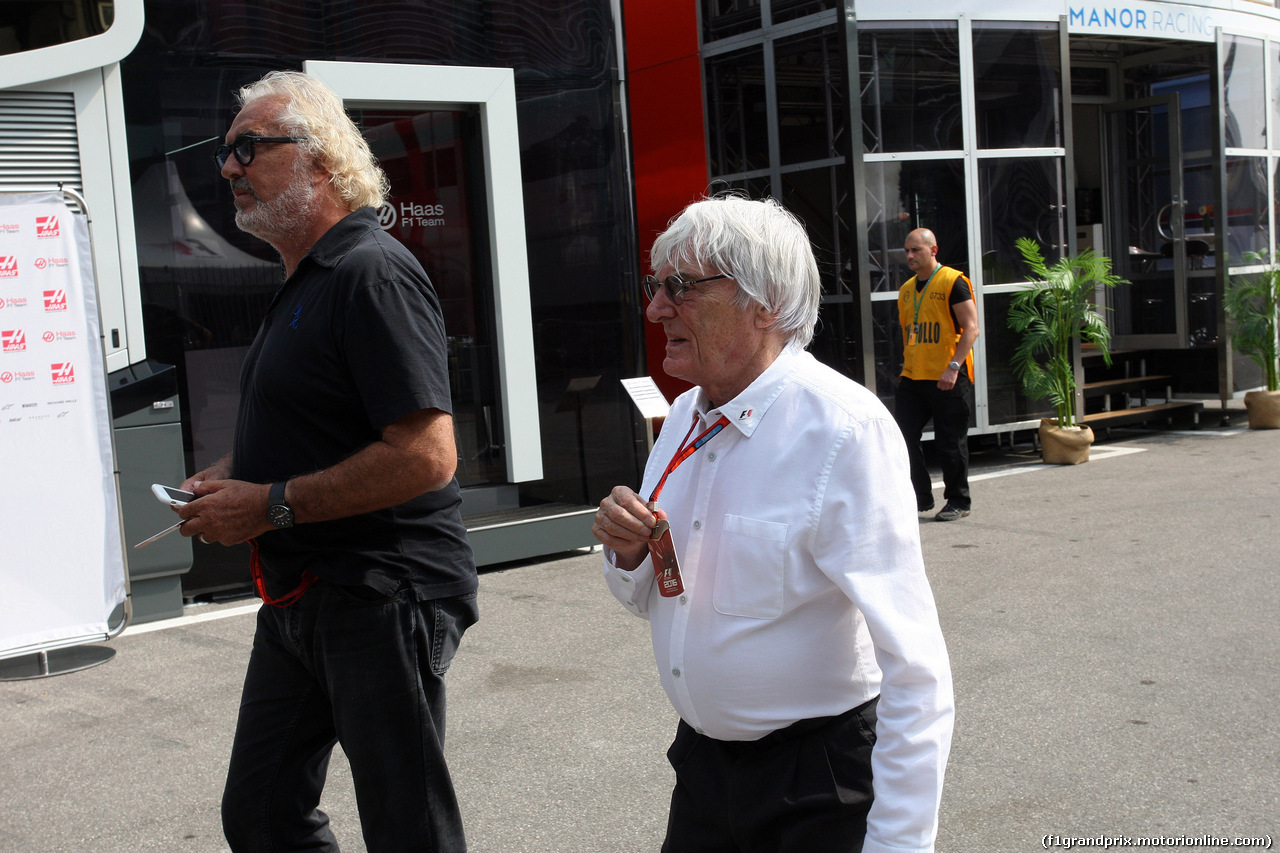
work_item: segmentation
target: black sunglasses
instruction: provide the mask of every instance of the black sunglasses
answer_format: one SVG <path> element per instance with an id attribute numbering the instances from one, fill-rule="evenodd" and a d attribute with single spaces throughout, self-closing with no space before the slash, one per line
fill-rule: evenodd
<path id="1" fill-rule="evenodd" d="M 691 281 L 687 281 L 676 275 L 669 276 L 660 282 L 657 278 L 651 275 L 644 277 L 641 283 L 647 298 L 651 300 L 655 298 L 660 286 L 664 288 L 668 297 L 674 305 L 682 305 L 685 292 L 692 289 L 694 285 L 715 280 L 731 278 L 729 274 L 719 274 L 708 277 Z"/>
<path id="2" fill-rule="evenodd" d="M 248 134 L 242 134 L 230 145 L 224 144 L 217 146 L 213 156 L 219 170 L 223 168 L 229 157 L 233 155 L 239 164 L 246 167 L 251 164 L 255 156 L 255 144 L 260 143 L 296 143 L 306 141 L 306 137 L 267 137 Z"/>

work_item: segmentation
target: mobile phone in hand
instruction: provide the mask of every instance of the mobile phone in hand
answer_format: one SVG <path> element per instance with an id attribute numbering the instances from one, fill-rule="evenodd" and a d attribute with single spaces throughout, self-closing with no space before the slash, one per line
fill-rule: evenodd
<path id="1" fill-rule="evenodd" d="M 153 495 L 161 502 L 167 505 L 175 507 L 188 503 L 196 499 L 196 495 L 194 493 L 177 489 L 159 484 L 154 484 L 151 488 Z"/>

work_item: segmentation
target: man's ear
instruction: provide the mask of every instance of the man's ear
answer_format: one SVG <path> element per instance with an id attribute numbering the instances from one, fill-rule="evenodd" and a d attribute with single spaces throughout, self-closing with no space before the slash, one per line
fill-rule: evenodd
<path id="1" fill-rule="evenodd" d="M 753 320 L 755 328 L 767 330 L 774 326 L 778 319 L 778 313 L 758 304 L 755 307 Z"/>
<path id="2" fill-rule="evenodd" d="M 332 174 L 317 161 L 312 163 L 311 168 L 311 179 L 313 186 L 318 188 L 332 183 Z"/>

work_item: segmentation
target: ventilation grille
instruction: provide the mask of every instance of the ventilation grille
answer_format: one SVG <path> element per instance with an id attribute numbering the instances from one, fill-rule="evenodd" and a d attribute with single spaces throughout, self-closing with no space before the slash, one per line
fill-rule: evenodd
<path id="1" fill-rule="evenodd" d="M 60 184 L 83 193 L 75 109 L 74 95 L 69 92 L 32 92 L 0 90 L 0 192 L 28 192 L 55 191 Z M 69 206 L 79 212 L 79 205 L 68 199 Z"/>

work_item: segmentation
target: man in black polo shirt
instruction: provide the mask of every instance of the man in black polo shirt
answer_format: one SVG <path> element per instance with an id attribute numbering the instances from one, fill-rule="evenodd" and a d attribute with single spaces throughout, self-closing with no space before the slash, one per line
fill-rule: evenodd
<path id="1" fill-rule="evenodd" d="M 252 542 L 251 568 L 262 606 L 247 674 L 222 807 L 224 831 L 233 851 L 338 851 L 325 814 L 317 809 L 332 746 L 340 741 L 351 767 L 368 851 L 466 850 L 460 815 L 443 753 L 445 710 L 444 677 L 462 634 L 477 618 L 475 565 L 461 520 L 443 324 L 436 293 L 416 259 L 379 227 L 374 211 L 386 194 L 386 179 L 335 94 L 304 74 L 274 72 L 240 92 L 241 109 L 215 157 L 234 194 L 237 226 L 266 240 L 280 253 L 286 276 L 245 359 L 233 452 L 182 484 L 199 497 L 180 509 L 183 534 L 226 545 Z"/>

